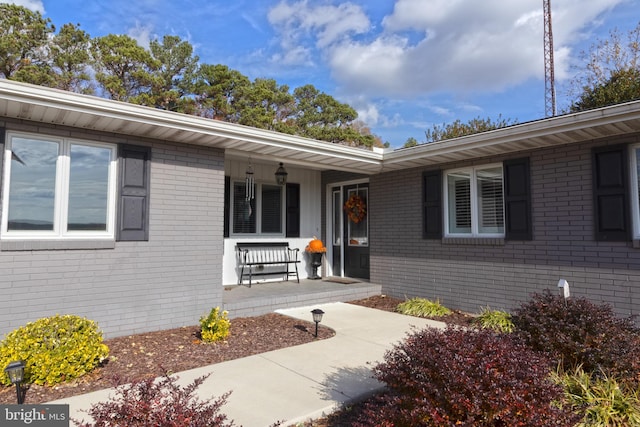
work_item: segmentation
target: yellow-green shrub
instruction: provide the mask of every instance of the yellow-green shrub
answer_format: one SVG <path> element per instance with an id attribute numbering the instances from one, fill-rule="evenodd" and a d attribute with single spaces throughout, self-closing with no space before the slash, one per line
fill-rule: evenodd
<path id="1" fill-rule="evenodd" d="M 25 364 L 25 382 L 30 383 L 52 385 L 79 377 L 89 372 L 99 365 L 108 356 L 109 350 L 103 342 L 102 334 L 94 321 L 72 315 L 56 315 L 29 323 L 9 333 L 0 343 L 0 368 L 4 369 L 11 361 L 22 360 Z M 9 379 L 3 374 L 1 383 L 10 385 Z"/>
<path id="2" fill-rule="evenodd" d="M 204 316 L 200 318 L 201 334 L 201 339 L 205 342 L 216 342 L 224 339 L 230 334 L 230 321 L 227 317 L 228 313 L 227 311 L 220 312 L 220 308 L 218 307 L 212 309 L 208 316 Z"/>
<path id="3" fill-rule="evenodd" d="M 564 372 L 560 369 L 552 374 L 552 379 L 558 384 L 564 387 L 565 402 L 578 414 L 583 416 L 582 421 L 575 426 L 578 427 L 640 426 L 640 390 L 626 384 L 606 375 L 596 376 L 583 370 L 581 366 L 570 372 Z"/>
<path id="4" fill-rule="evenodd" d="M 498 332 L 509 333 L 513 332 L 514 328 L 510 313 L 500 310 L 493 310 L 488 307 L 483 307 L 479 316 L 474 319 L 473 323 L 484 329 L 491 329 Z"/>
<path id="5" fill-rule="evenodd" d="M 453 313 L 450 309 L 442 305 L 439 300 L 433 301 L 426 299 L 418 297 L 404 301 L 397 306 L 396 311 L 402 314 L 419 317 L 442 317 Z"/>

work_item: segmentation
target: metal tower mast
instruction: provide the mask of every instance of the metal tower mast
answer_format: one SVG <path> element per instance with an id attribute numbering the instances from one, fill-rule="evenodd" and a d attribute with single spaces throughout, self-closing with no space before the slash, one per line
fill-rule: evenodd
<path id="1" fill-rule="evenodd" d="M 551 7 L 550 0 L 543 0 L 544 30 L 544 55 L 545 77 L 545 117 L 556 116 L 556 98 L 554 76 L 554 61 L 553 56 L 554 52 L 553 45 L 553 39 L 551 13 Z"/>

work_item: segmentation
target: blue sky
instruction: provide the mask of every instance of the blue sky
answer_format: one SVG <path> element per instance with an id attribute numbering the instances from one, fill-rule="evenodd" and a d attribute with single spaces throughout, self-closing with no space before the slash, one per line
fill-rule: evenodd
<path id="1" fill-rule="evenodd" d="M 397 149 L 410 137 L 424 142 L 424 131 L 435 125 L 477 117 L 504 118 L 522 122 L 542 118 L 545 112 L 544 95 L 543 32 L 542 0 L 233 0 L 109 0 L 21 0 L 13 2 L 40 11 L 58 27 L 69 22 L 77 23 L 93 37 L 111 33 L 131 35 L 144 45 L 151 39 L 169 34 L 179 36 L 193 45 L 201 63 L 224 64 L 253 79 L 258 77 L 271 78 L 292 88 L 309 84 L 354 107 L 373 132 Z M 606 39 L 613 28 L 626 33 L 640 23 L 640 0 L 552 0 L 556 84 L 559 109 L 568 105 L 567 86 L 579 62 L 579 53 L 587 49 L 598 39 Z"/>

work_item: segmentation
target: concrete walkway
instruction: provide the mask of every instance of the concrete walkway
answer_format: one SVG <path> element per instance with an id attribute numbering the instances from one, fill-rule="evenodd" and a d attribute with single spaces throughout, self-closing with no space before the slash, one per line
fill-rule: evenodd
<path id="1" fill-rule="evenodd" d="M 181 384 L 187 384 L 201 375 L 211 374 L 198 390 L 198 395 L 203 399 L 219 396 L 228 391 L 233 392 L 221 410 L 237 425 L 248 427 L 267 427 L 278 421 L 286 421 L 283 425 L 287 426 L 322 416 L 338 408 L 341 404 L 366 395 L 383 386 L 372 378 L 371 365 L 383 360 L 384 353 L 414 329 L 428 326 L 444 327 L 443 323 L 342 303 L 331 303 L 308 307 L 278 310 L 279 313 L 311 322 L 311 309 L 321 308 L 325 313 L 321 324 L 337 331 L 335 337 L 328 339 L 177 373 Z M 113 390 L 103 390 L 49 403 L 70 404 L 71 417 L 76 419 L 89 418 L 85 412 L 95 402 L 105 401 L 113 394 Z"/>

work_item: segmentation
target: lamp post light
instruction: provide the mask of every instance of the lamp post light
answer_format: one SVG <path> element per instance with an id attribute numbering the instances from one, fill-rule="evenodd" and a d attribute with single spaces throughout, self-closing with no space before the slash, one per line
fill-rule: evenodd
<path id="1" fill-rule="evenodd" d="M 21 384 L 24 379 L 24 373 L 25 365 L 23 361 L 14 361 L 9 363 L 6 367 L 4 371 L 8 376 L 12 384 L 15 384 L 16 388 L 17 398 L 17 404 L 23 404 L 23 397 L 21 389 Z"/>
<path id="2" fill-rule="evenodd" d="M 321 309 L 315 309 L 311 311 L 313 318 L 314 323 L 315 321 L 315 336 L 317 339 L 318 335 L 318 324 L 322 321 L 322 317 L 324 313 Z"/>

